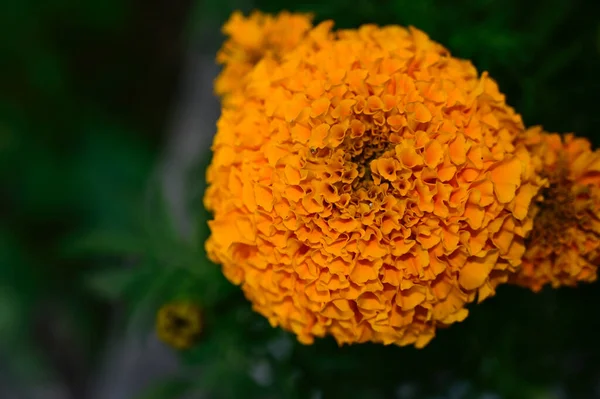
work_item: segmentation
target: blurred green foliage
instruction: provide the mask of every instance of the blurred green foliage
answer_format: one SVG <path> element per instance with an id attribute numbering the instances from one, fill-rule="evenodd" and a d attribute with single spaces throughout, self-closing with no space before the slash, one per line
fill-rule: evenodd
<path id="1" fill-rule="evenodd" d="M 83 274 L 106 264 L 106 256 L 82 259 L 71 255 L 72 240 L 90 229 L 131 230 L 136 209 L 143 199 L 146 184 L 162 141 L 163 127 L 176 81 L 176 72 L 183 43 L 180 37 L 183 13 L 178 17 L 174 11 L 163 15 L 166 25 L 160 33 L 154 31 L 149 16 L 161 2 L 138 12 L 133 3 L 110 0 L 78 2 L 70 1 L 7 0 L 0 3 L 0 179 L 0 368 L 16 385 L 27 386 L 31 380 L 59 378 L 76 387 L 73 396 L 81 398 L 82 386 L 103 348 L 110 303 L 97 296 L 82 282 Z M 160 35 L 175 42 L 156 46 L 156 39 Z M 114 266 L 122 263 L 121 259 L 113 259 Z M 62 348 L 61 354 L 51 348 Z"/>
<path id="2" fill-rule="evenodd" d="M 318 2 L 259 0 L 249 6 L 244 0 L 183 2 L 168 13 L 170 2 L 147 3 L 92 0 L 88 2 L 9 0 L 0 3 L 0 48 L 5 69 L 0 84 L 0 356 L 10 360 L 10 374 L 23 381 L 69 372 L 56 367 L 56 360 L 36 340 L 35 321 L 45 317 L 71 327 L 68 336 L 50 341 L 80 350 L 88 370 L 102 349 L 109 305 L 124 302 L 130 306 L 130 329 L 143 332 L 153 327 L 155 309 L 173 299 L 193 299 L 205 309 L 206 332 L 194 348 L 180 354 L 184 370 L 178 379 L 159 381 L 143 394 L 143 399 L 175 398 L 187 392 L 205 392 L 211 398 L 479 398 L 486 392 L 502 398 L 600 398 L 600 348 L 596 340 L 600 325 L 594 305 L 600 300 L 598 284 L 535 294 L 513 287 L 501 287 L 498 296 L 472 309 L 469 319 L 441 332 L 425 350 L 367 345 L 338 348 L 331 339 L 320 340 L 313 346 L 298 345 L 291 335 L 272 327 L 252 311 L 238 288 L 231 286 L 205 256 L 202 245 L 208 234 L 206 221 L 210 216 L 200 207 L 208 153 L 189 174 L 189 204 L 197 226 L 191 239 L 182 239 L 173 227 L 153 170 L 163 141 L 163 127 L 175 83 L 180 51 L 188 37 L 203 33 L 203 26 L 222 23 L 234 9 L 274 12 L 284 9 L 314 13 L 317 20 L 334 19 L 337 27 L 355 27 L 364 23 L 414 25 L 451 49 L 455 56 L 471 59 L 480 70 L 488 70 L 528 125 L 543 124 L 549 131 L 574 131 L 599 145 L 600 42 L 600 3 L 591 1 L 444 0 L 330 0 Z M 162 29 L 154 28 L 159 15 Z"/>

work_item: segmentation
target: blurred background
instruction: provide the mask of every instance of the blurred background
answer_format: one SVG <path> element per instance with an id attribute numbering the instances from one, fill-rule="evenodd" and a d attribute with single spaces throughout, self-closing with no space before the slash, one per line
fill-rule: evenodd
<path id="1" fill-rule="evenodd" d="M 543 124 L 548 131 L 575 132 L 600 145 L 600 3 L 596 0 L 454 0 L 329 0 L 312 3 L 292 0 L 155 0 L 150 2 L 137 0 L 4 0 L 0 1 L 0 350 L 0 399 L 261 398 L 600 398 L 600 285 L 595 284 L 534 294 L 516 287 L 501 287 L 498 296 L 472 309 L 469 319 L 441 332 L 425 350 L 367 345 L 339 348 L 328 338 L 306 348 L 253 313 L 237 288 L 231 287 L 203 255 L 202 243 L 206 236 L 206 214 L 202 209 L 203 173 L 220 108 L 211 87 L 218 70 L 213 58 L 223 39 L 219 28 L 233 10 L 278 12 L 283 9 L 313 12 L 317 21 L 334 18 L 337 27 L 356 27 L 364 23 L 415 25 L 450 49 L 454 56 L 471 59 L 480 70 L 488 70 L 528 125 Z M 153 330 L 154 314 L 160 305 L 176 298 L 198 302 L 205 309 L 205 333 L 192 349 L 177 352 L 158 341 Z"/>

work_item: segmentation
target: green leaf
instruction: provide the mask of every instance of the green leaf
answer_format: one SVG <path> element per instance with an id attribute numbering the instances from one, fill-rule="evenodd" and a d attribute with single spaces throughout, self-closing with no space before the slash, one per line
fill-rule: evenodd
<path id="1" fill-rule="evenodd" d="M 116 231 L 94 231 L 83 235 L 66 240 L 63 251 L 67 255 L 73 256 L 86 255 L 119 255 L 123 256 L 134 255 L 138 255 L 146 253 L 148 248 L 147 241 L 138 235 Z"/>
<path id="2" fill-rule="evenodd" d="M 598 53 L 600 54 L 600 23 L 597 28 L 596 41 L 596 45 Z"/>
<path id="3" fill-rule="evenodd" d="M 396 17 L 400 25 L 412 25 L 419 29 L 426 31 L 430 35 L 434 34 L 437 27 L 439 18 L 439 8 L 436 8 L 432 0 L 410 1 L 404 0 L 390 2 L 390 10 Z"/>
<path id="4" fill-rule="evenodd" d="M 540 64 L 536 71 L 535 75 L 536 84 L 541 85 L 551 78 L 557 75 L 562 70 L 570 65 L 574 60 L 578 54 L 580 54 L 583 47 L 581 42 L 577 42 L 577 43 L 557 49 L 551 57 L 548 57 L 546 62 Z"/>
<path id="5" fill-rule="evenodd" d="M 169 378 L 153 383 L 138 396 L 137 399 L 177 399 L 189 393 L 194 388 L 194 384 L 190 380 L 178 378 Z"/>
<path id="6" fill-rule="evenodd" d="M 160 306 L 174 298 L 177 291 L 182 280 L 182 270 L 164 268 L 156 269 L 152 268 L 150 273 L 146 274 L 143 279 L 133 284 L 127 298 L 130 305 L 128 321 L 126 327 L 126 334 L 133 336 L 140 336 L 147 333 L 154 325 L 156 313 Z"/>
<path id="7" fill-rule="evenodd" d="M 138 281 L 148 274 L 148 270 L 141 268 L 130 268 L 122 267 L 91 273 L 84 277 L 84 284 L 93 292 L 97 295 L 105 299 L 112 301 L 122 298 L 126 291 Z"/>
<path id="8" fill-rule="evenodd" d="M 164 191 L 163 183 L 161 179 L 161 175 L 158 170 L 151 174 L 147 182 L 146 189 L 140 214 L 142 226 L 152 239 L 160 241 L 166 239 L 178 238 L 179 235 L 173 221 L 170 207 Z"/>
<path id="9" fill-rule="evenodd" d="M 24 317 L 26 315 L 19 297 L 15 291 L 11 286 L 4 286 L 0 284 L 0 347 L 2 347 L 6 344 L 11 345 L 20 337 L 22 332 Z"/>

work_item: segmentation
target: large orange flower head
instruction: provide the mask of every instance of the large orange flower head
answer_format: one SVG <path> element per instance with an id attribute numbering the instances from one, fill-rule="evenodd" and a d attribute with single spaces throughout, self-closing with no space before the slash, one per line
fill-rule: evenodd
<path id="1" fill-rule="evenodd" d="M 436 329 L 466 318 L 465 304 L 486 298 L 519 267 L 524 250 L 524 237 L 532 228 L 528 207 L 539 188 L 526 149 L 514 140 L 525 131 L 521 118 L 506 103 L 495 82 L 485 74 L 480 77 L 471 63 L 451 57 L 448 51 L 415 28 L 363 26 L 356 30 L 331 31 L 332 22 L 325 22 L 301 34 L 297 44 L 278 57 L 266 56 L 256 62 L 224 105 L 213 145 L 214 157 L 207 173 L 208 186 L 204 205 L 215 214 L 206 248 L 211 259 L 221 265 L 227 278 L 241 287 L 255 308 L 272 323 L 294 332 L 302 343 L 311 343 L 315 337 L 332 335 L 340 344 L 371 341 L 423 347 L 434 337 Z M 236 15 L 228 24 L 232 33 L 250 22 Z"/>
<path id="2" fill-rule="evenodd" d="M 515 282 L 536 291 L 541 290 L 544 285 L 549 284 L 555 288 L 562 286 L 574 286 L 579 282 L 591 282 L 596 280 L 598 267 L 600 260 L 600 151 L 591 151 L 591 146 L 588 140 L 575 137 L 571 134 L 563 136 L 544 132 L 540 126 L 527 130 L 524 141 L 530 150 L 538 171 L 547 181 L 532 209 L 534 217 L 534 228 L 528 241 L 522 267 L 514 277 Z"/>

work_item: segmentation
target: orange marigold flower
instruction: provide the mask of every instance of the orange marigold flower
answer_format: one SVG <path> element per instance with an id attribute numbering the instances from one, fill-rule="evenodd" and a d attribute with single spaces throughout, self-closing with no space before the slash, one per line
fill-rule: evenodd
<path id="1" fill-rule="evenodd" d="M 312 15 L 306 14 L 292 14 L 288 12 L 283 12 L 276 16 L 255 12 L 246 18 L 239 12 L 235 12 L 223 27 L 223 33 L 230 36 L 217 55 L 217 62 L 224 65 L 224 69 L 215 82 L 215 90 L 217 94 L 224 96 L 242 87 L 244 79 L 258 61 L 265 57 L 280 58 L 282 54 L 294 48 L 311 28 Z"/>
<path id="2" fill-rule="evenodd" d="M 464 319 L 468 313 L 465 304 L 486 298 L 520 266 L 526 235 L 533 227 L 528 208 L 540 185 L 532 170 L 528 150 L 515 139 L 525 130 L 520 116 L 507 105 L 495 82 L 484 73 L 480 78 L 472 63 L 451 57 L 448 51 L 415 28 L 363 26 L 357 30 L 331 31 L 332 22 L 325 22 L 308 31 L 295 47 L 281 54 L 280 58 L 266 57 L 257 62 L 233 97 L 240 106 L 224 105 L 213 145 L 214 156 L 207 173 L 206 207 L 214 214 L 206 247 L 210 259 L 220 264 L 228 280 L 240 285 L 257 310 L 273 324 L 294 332 L 302 343 L 312 343 L 314 338 L 332 334 L 339 344 L 371 341 L 388 344 L 424 346 L 434 337 L 436 329 Z"/>
<path id="3" fill-rule="evenodd" d="M 540 174 L 547 179 L 547 183 L 532 207 L 534 218 L 534 227 L 528 240 L 522 267 L 514 277 L 514 282 L 538 292 L 548 283 L 553 287 L 566 286 L 574 286 L 579 282 L 594 282 L 597 278 L 598 264 L 600 260 L 600 151 L 591 151 L 591 146 L 588 140 L 575 137 L 571 134 L 564 135 L 545 133 L 540 126 L 527 130 L 524 141 L 530 150 Z"/>

